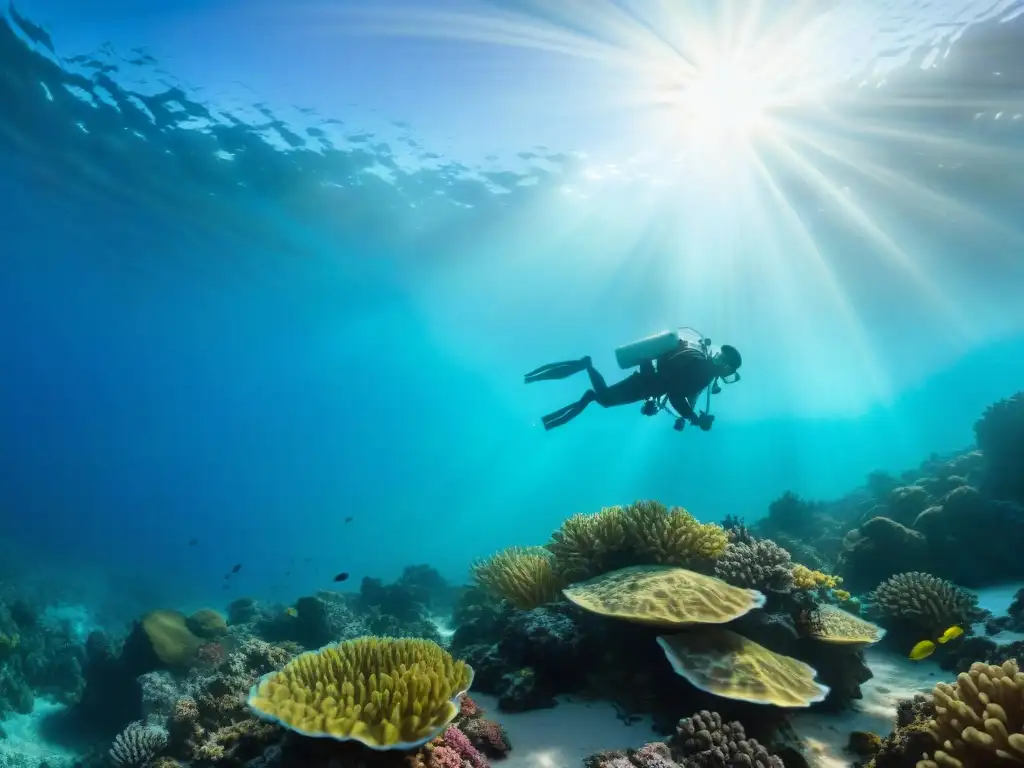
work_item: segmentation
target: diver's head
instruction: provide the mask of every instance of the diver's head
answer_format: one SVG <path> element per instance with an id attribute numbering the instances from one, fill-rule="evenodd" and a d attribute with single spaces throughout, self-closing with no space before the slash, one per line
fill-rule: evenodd
<path id="1" fill-rule="evenodd" d="M 717 375 L 726 383 L 731 383 L 738 380 L 739 376 L 737 372 L 742 363 L 742 359 L 740 354 L 736 348 L 730 345 L 722 345 L 721 349 L 713 356 L 713 361 L 717 369 Z"/>

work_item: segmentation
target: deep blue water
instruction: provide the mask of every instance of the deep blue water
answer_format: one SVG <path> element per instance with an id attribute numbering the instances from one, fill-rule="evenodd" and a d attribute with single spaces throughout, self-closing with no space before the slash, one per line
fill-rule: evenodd
<path id="1" fill-rule="evenodd" d="M 851 59 L 825 111 L 791 118 L 834 149 L 804 154 L 831 192 L 777 153 L 766 158 L 789 212 L 762 187 L 751 197 L 713 187 L 689 172 L 667 193 L 642 172 L 618 185 L 627 153 L 651 147 L 638 126 L 595 98 L 598 74 L 553 54 L 450 40 L 304 39 L 317 10 L 177 4 L 158 14 L 107 3 L 85 13 L 53 3 L 28 4 L 0 27 L 0 372 L 0 535 L 10 563 L 79 597 L 90 590 L 125 605 L 222 601 L 221 574 L 235 561 L 245 565 L 235 590 L 285 599 L 322 586 L 336 570 L 391 578 L 409 563 L 427 562 L 459 580 L 472 560 L 507 545 L 541 543 L 566 515 L 647 497 L 685 506 L 706 522 L 735 513 L 754 520 L 787 488 L 816 499 L 841 496 L 877 467 L 897 471 L 973 442 L 972 424 L 987 404 L 1020 389 L 1024 380 L 1024 153 L 1019 44 L 1024 28 L 1006 3 L 985 16 L 912 4 L 918 38 L 907 20 L 872 64 L 890 61 L 885 75 Z M 523 386 L 522 373 L 548 361 L 589 355 L 611 377 L 617 345 L 677 324 L 691 325 L 744 351 L 744 380 L 715 399 L 716 428 L 675 434 L 668 418 L 643 419 L 635 407 L 590 410 L 566 428 L 544 434 L 538 418 L 580 395 L 582 380 Z M 561 118 L 573 93 L 581 94 L 575 123 Z M 940 67 L 920 68 L 932 47 L 944 51 Z M 786 227 L 802 220 L 813 249 Z M 292 558 L 315 561 L 285 578 Z"/>

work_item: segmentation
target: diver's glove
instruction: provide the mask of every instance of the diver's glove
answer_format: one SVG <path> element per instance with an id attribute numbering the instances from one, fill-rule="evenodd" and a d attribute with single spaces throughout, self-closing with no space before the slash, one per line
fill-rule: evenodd
<path id="1" fill-rule="evenodd" d="M 674 429 L 677 431 L 682 431 L 687 423 L 685 418 L 680 417 L 675 420 L 674 425 Z"/>
<path id="2" fill-rule="evenodd" d="M 702 431 L 709 431 L 712 427 L 714 420 L 714 416 L 706 413 L 702 413 L 697 417 L 696 422 L 697 426 L 699 426 Z"/>

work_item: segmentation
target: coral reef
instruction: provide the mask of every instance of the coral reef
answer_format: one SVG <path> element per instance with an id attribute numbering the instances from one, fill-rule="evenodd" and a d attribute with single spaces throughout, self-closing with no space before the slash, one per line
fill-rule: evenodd
<path id="1" fill-rule="evenodd" d="M 427 744 L 459 713 L 459 700 L 468 690 L 473 678 L 473 670 L 463 662 L 455 660 L 435 643 L 423 640 L 368 637 L 348 641 L 295 657 L 282 668 L 263 677 L 250 693 L 249 705 L 258 716 L 304 735 L 325 736 L 339 740 L 354 740 L 375 749 L 406 749 Z"/>
<path id="2" fill-rule="evenodd" d="M 561 601 L 528 611 L 517 610 L 507 603 L 477 612 L 456 630 L 451 643 L 451 652 L 471 665 L 475 670 L 474 689 L 497 696 L 502 710 L 511 712 L 554 706 L 556 695 L 577 691 L 584 685 L 587 668 L 585 661 L 592 654 L 596 636 L 585 632 L 580 623 L 581 616 L 571 605 Z"/>

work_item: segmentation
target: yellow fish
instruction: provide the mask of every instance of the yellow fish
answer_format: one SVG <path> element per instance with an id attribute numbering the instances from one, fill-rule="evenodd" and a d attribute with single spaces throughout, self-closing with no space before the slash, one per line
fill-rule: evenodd
<path id="1" fill-rule="evenodd" d="M 285 612 L 288 615 L 292 617 L 296 617 L 298 614 L 297 610 L 293 607 L 288 607 Z"/>
<path id="2" fill-rule="evenodd" d="M 923 640 L 916 644 L 910 652 L 909 657 L 912 660 L 921 660 L 928 657 L 936 650 L 936 644 L 929 640 Z"/>
<path id="3" fill-rule="evenodd" d="M 958 626 L 950 626 L 938 639 L 938 643 L 943 644 L 962 635 L 964 630 Z"/>

